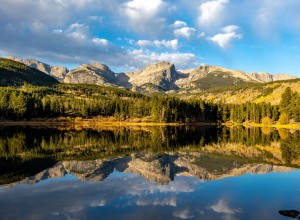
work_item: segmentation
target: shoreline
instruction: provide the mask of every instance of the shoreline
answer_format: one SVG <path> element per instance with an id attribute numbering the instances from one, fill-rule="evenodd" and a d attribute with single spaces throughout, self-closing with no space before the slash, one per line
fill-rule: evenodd
<path id="1" fill-rule="evenodd" d="M 250 122 L 238 123 L 226 122 L 221 124 L 227 127 L 231 127 L 242 126 L 246 128 L 253 128 L 257 127 L 262 128 L 267 128 L 284 129 L 291 129 L 300 130 L 300 124 L 274 124 L 266 125 L 259 123 L 248 123 Z"/>
<path id="2" fill-rule="evenodd" d="M 73 120 L 68 121 L 64 120 L 53 119 L 49 119 L 47 120 L 33 120 L 13 121 L 9 120 L 5 121 L 0 121 L 0 126 L 55 126 L 63 126 L 70 127 L 68 126 L 90 127 L 113 126 L 142 126 L 140 127 L 146 126 L 150 127 L 155 126 L 187 126 L 191 125 L 196 126 L 215 126 L 219 125 L 218 123 L 198 122 L 188 122 L 184 123 L 178 122 L 169 122 L 171 123 L 164 122 L 134 121 L 117 121 L 103 120 L 87 119 L 83 119 L 79 121 Z"/>

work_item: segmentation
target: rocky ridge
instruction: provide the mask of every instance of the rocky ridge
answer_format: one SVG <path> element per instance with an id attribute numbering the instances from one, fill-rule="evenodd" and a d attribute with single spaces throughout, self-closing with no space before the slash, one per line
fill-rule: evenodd
<path id="1" fill-rule="evenodd" d="M 80 83 L 92 84 L 115 87 L 119 87 L 129 89 L 133 91 L 144 93 L 163 92 L 172 93 L 176 92 L 183 93 L 196 93 L 205 91 L 217 87 L 232 86 L 245 83 L 258 83 L 271 82 L 281 80 L 295 79 L 296 77 L 285 74 L 272 74 L 260 72 L 248 73 L 237 70 L 232 70 L 216 66 L 207 65 L 203 65 L 193 69 L 181 70 L 176 70 L 175 65 L 164 61 L 148 65 L 143 69 L 137 71 L 131 72 L 115 73 L 106 65 L 99 63 L 84 64 L 70 71 L 63 67 L 54 67 L 32 59 L 24 59 L 24 60 L 14 57 L 9 57 L 9 58 L 25 64 L 29 66 L 37 69 L 57 79 L 62 82 L 75 84 Z"/>
<path id="2" fill-rule="evenodd" d="M 114 72 L 111 71 L 109 67 L 103 64 L 97 63 L 94 63 L 90 64 L 84 64 L 75 69 L 71 70 L 65 77 L 63 80 L 64 83 L 81 84 L 91 84 L 102 85 L 107 86 L 118 87 L 120 83 L 118 81 L 116 77 Z"/>
<path id="3" fill-rule="evenodd" d="M 286 74 L 273 74 L 273 75 L 268 73 L 262 72 L 253 72 L 255 73 L 251 73 L 250 75 L 263 82 L 272 82 L 276 81 L 285 80 L 296 79 L 297 77 Z"/>

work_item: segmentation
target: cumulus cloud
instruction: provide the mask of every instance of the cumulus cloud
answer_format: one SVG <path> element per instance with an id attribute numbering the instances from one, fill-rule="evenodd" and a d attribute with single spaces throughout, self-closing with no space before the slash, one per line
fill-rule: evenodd
<path id="1" fill-rule="evenodd" d="M 70 37 L 80 40 L 85 39 L 87 36 L 88 31 L 89 27 L 87 25 L 78 23 L 74 23 L 73 25 L 72 23 L 66 31 L 67 35 Z"/>
<path id="2" fill-rule="evenodd" d="M 187 25 L 187 23 L 183 21 L 177 20 L 172 24 L 172 27 L 177 29 L 178 28 L 186 27 Z"/>
<path id="3" fill-rule="evenodd" d="M 176 37 L 180 37 L 188 39 L 188 40 L 195 34 L 196 30 L 194 28 L 188 27 L 182 27 L 184 28 L 176 29 L 174 30 L 174 34 Z"/>
<path id="4" fill-rule="evenodd" d="M 199 7 L 199 15 L 198 20 L 200 24 L 200 25 L 205 26 L 217 25 L 221 23 L 223 19 L 226 5 L 229 1 L 230 0 L 212 0 L 214 1 L 209 1 L 201 4 Z"/>
<path id="5" fill-rule="evenodd" d="M 167 23 L 169 19 L 171 5 L 170 1 L 158 0 L 149 1 L 141 0 L 72 0 L 68 1 L 58 0 L 29 1 L 25 0 L 3 1 L 0 7 L 0 18 L 1 22 L 0 29 L 0 42 L 1 54 L 18 56 L 22 58 L 34 58 L 53 65 L 63 65 L 71 68 L 82 63 L 99 62 L 107 64 L 113 69 L 126 71 L 128 67 L 135 69 L 144 67 L 144 63 L 151 63 L 164 60 L 175 63 L 177 67 L 182 68 L 200 65 L 199 59 L 195 54 L 188 52 L 183 53 L 177 52 L 184 45 L 180 45 L 180 41 L 174 37 L 174 28 L 179 30 L 175 33 L 181 38 L 189 38 L 196 34 L 193 28 L 189 28 L 185 21 L 177 20 L 173 23 Z M 161 35 L 160 39 L 170 39 L 168 40 L 139 40 L 143 35 L 157 33 Z M 136 36 L 131 35 L 132 30 L 136 31 Z M 102 27 L 107 28 L 102 36 Z M 23 11 L 31 11 L 25 15 Z M 115 39 L 121 39 L 115 44 Z M 166 27 L 170 32 L 164 31 Z M 102 26 L 97 26 L 100 21 Z"/>
<path id="6" fill-rule="evenodd" d="M 106 46 L 110 43 L 109 42 L 107 39 L 97 38 L 93 38 L 92 40 L 95 44 L 99 45 Z"/>
<path id="7" fill-rule="evenodd" d="M 242 210 L 238 208 L 231 208 L 228 204 L 224 199 L 220 199 L 216 204 L 209 207 L 212 210 L 217 213 L 224 214 L 222 217 L 223 219 L 228 220 L 233 220 L 235 219 L 234 215 L 242 212 Z"/>
<path id="8" fill-rule="evenodd" d="M 182 210 L 177 210 L 173 212 L 173 216 L 181 219 L 190 219 L 195 217 L 195 215 L 188 209 L 184 209 Z"/>
<path id="9" fill-rule="evenodd" d="M 170 49 L 177 50 L 178 48 L 178 40 L 176 39 L 172 39 L 174 40 L 163 40 L 161 41 L 157 40 L 153 41 L 145 40 L 138 40 L 136 44 L 141 47 L 149 47 L 154 46 L 158 48 L 164 47 Z"/>
<path id="10" fill-rule="evenodd" d="M 199 66 L 200 64 L 199 58 L 194 54 L 192 53 L 158 53 L 147 50 L 133 50 L 129 52 L 129 57 L 131 57 L 130 62 L 127 62 L 134 66 L 139 68 L 143 68 L 146 65 L 162 61 L 166 61 L 175 64 L 177 68 L 182 69 L 184 69 Z"/>
<path id="11" fill-rule="evenodd" d="M 225 48 L 229 47 L 232 40 L 235 39 L 242 39 L 243 35 L 241 34 L 236 33 L 236 32 L 239 28 L 239 27 L 234 25 L 230 25 L 222 28 L 223 33 L 219 33 L 215 35 L 212 37 L 208 37 L 207 39 L 215 43 L 221 47 L 221 48 Z"/>
<path id="12" fill-rule="evenodd" d="M 162 27 L 164 20 L 163 18 L 159 16 L 159 13 L 168 5 L 162 0 L 153 0 L 149 1 L 141 0 L 132 0 L 123 4 L 122 13 L 124 10 L 124 12 L 127 17 L 129 21 L 129 25 L 136 31 L 140 32 L 149 33 L 149 31 L 154 31 L 154 32 L 158 31 Z"/>
<path id="13" fill-rule="evenodd" d="M 214 211 L 218 213 L 233 214 L 235 214 L 241 212 L 241 210 L 240 209 L 230 208 L 226 201 L 224 199 L 220 199 L 216 204 L 211 206 L 210 208 Z"/>
<path id="14" fill-rule="evenodd" d="M 88 19 L 92 21 L 102 22 L 104 18 L 103 16 L 88 16 Z"/>
<path id="15" fill-rule="evenodd" d="M 197 37 L 198 38 L 202 38 L 206 36 L 205 32 L 202 32 L 198 34 Z"/>
<path id="16" fill-rule="evenodd" d="M 226 26 L 221 29 L 225 32 L 223 33 L 230 33 L 234 32 L 239 29 L 239 27 L 235 25 L 228 25 L 230 26 Z"/>
<path id="17" fill-rule="evenodd" d="M 94 200 L 96 201 L 92 201 L 90 206 L 93 207 L 101 207 L 105 206 L 107 202 L 104 200 Z"/>
<path id="18" fill-rule="evenodd" d="M 176 197 L 173 197 L 169 198 L 165 198 L 161 199 L 157 198 L 153 199 L 145 198 L 140 198 L 136 201 L 136 205 L 139 206 L 146 206 L 150 205 L 159 206 L 171 206 L 175 207 L 177 206 L 177 202 Z"/>

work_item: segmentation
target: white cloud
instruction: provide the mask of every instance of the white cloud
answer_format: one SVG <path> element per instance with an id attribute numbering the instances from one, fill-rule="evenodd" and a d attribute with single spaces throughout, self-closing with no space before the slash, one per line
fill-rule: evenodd
<path id="1" fill-rule="evenodd" d="M 231 25 L 227 26 L 222 28 L 222 29 L 224 32 L 225 33 L 230 33 L 234 32 L 239 29 L 239 27 L 235 25 Z"/>
<path id="2" fill-rule="evenodd" d="M 195 217 L 195 216 L 191 211 L 187 209 L 182 209 L 184 210 L 177 210 L 173 212 L 173 216 L 181 219 L 190 219 Z"/>
<path id="3" fill-rule="evenodd" d="M 160 198 L 152 199 L 144 198 L 140 198 L 136 201 L 136 205 L 141 206 L 146 206 L 150 205 L 159 206 L 171 206 L 175 207 L 177 206 L 177 202 L 176 197 L 170 197 L 172 198 L 168 198 L 158 199 Z"/>
<path id="4" fill-rule="evenodd" d="M 240 209 L 230 208 L 226 201 L 224 199 L 220 199 L 217 204 L 210 206 L 211 209 L 215 212 L 220 213 L 231 214 L 235 214 L 241 212 L 241 210 Z"/>
<path id="5" fill-rule="evenodd" d="M 195 34 L 196 30 L 193 28 L 188 27 L 184 27 L 179 29 L 174 30 L 174 34 L 176 37 L 180 37 L 184 38 L 189 39 Z"/>
<path id="6" fill-rule="evenodd" d="M 200 65 L 199 59 L 195 54 L 191 53 L 158 53 L 147 50 L 133 50 L 128 53 L 126 60 L 127 58 L 128 64 L 129 64 L 136 68 L 144 68 L 144 66 L 150 64 L 162 61 L 166 61 L 175 64 L 177 68 L 182 69 L 190 68 L 195 67 Z"/>
<path id="7" fill-rule="evenodd" d="M 128 16 L 133 19 L 138 19 L 143 17 L 144 16 L 153 16 L 158 12 L 160 7 L 163 5 L 163 1 L 161 0 L 143 1 L 145 0 L 132 0 L 126 3 L 125 2 L 126 9 L 125 9 Z"/>
<path id="8" fill-rule="evenodd" d="M 63 32 L 63 30 L 61 29 L 54 29 L 53 32 L 57 34 L 59 34 Z"/>
<path id="9" fill-rule="evenodd" d="M 99 45 L 106 46 L 110 43 L 109 42 L 107 39 L 97 38 L 93 38 L 92 40 L 95 44 Z"/>
<path id="10" fill-rule="evenodd" d="M 205 32 L 202 32 L 198 34 L 197 37 L 198 38 L 202 38 L 206 36 Z"/>
<path id="11" fill-rule="evenodd" d="M 67 35 L 70 37 L 80 40 L 85 39 L 87 36 L 88 31 L 89 27 L 87 25 L 78 23 L 74 23 L 69 26 L 69 27 L 66 31 Z"/>
<path id="12" fill-rule="evenodd" d="M 60 0 L 47 0 L 39 1 L 16 0 L 12 1 L 4 1 L 0 7 L 0 18 L 2 25 L 0 25 L 0 47 L 3 53 L 23 57 L 23 58 L 30 57 L 52 64 L 58 63 L 72 68 L 76 65 L 93 61 L 101 62 L 106 64 L 115 69 L 122 70 L 126 70 L 127 64 L 135 69 L 145 67 L 140 58 L 142 56 L 147 64 L 163 60 L 173 62 L 180 68 L 199 65 L 198 58 L 195 54 L 174 52 L 181 49 L 180 39 L 176 39 L 173 34 L 174 27 L 172 26 L 173 20 L 176 27 L 182 28 L 187 25 L 186 22 L 180 20 L 176 21 L 170 17 L 170 12 L 169 8 L 175 5 L 169 1 L 159 0 L 148 1 L 142 0 L 84 0 L 80 1 L 72 0 L 68 1 Z M 136 36 L 140 39 L 147 39 L 151 33 L 158 39 L 165 39 L 167 40 L 139 41 L 137 45 L 137 40 L 132 37 L 131 32 L 136 30 L 138 34 L 141 33 L 148 35 Z M 113 44 L 115 36 L 119 36 L 121 40 L 118 43 L 119 46 Z M 101 28 L 106 28 L 106 36 L 111 36 L 103 38 Z M 134 50 L 141 51 L 136 58 L 132 56 Z M 160 52 L 152 52 L 148 49 L 159 49 Z M 100 27 L 99 23 L 104 17 L 106 22 L 102 22 Z M 21 12 L 30 11 L 30 16 Z M 167 26 L 167 20 L 172 21 Z M 137 50 L 139 44 L 142 50 Z M 168 29 L 169 32 L 161 31 Z M 186 33 L 185 37 L 190 36 Z M 123 40 L 127 37 L 128 41 Z M 169 52 L 163 51 L 174 50 Z"/>
<path id="13" fill-rule="evenodd" d="M 94 21 L 102 22 L 104 18 L 102 17 L 104 16 L 88 16 L 88 19 Z"/>
<path id="14" fill-rule="evenodd" d="M 200 24 L 201 25 L 206 26 L 217 25 L 222 22 L 224 14 L 224 10 L 226 5 L 229 1 L 230 0 L 212 0 L 214 1 L 209 1 L 201 4 L 199 8 L 199 15 L 198 20 Z"/>
<path id="15" fill-rule="evenodd" d="M 157 40 L 153 41 L 145 40 L 138 40 L 136 44 L 141 47 L 149 47 L 154 46 L 158 48 L 164 47 L 170 49 L 177 50 L 178 48 L 178 40 L 176 39 L 172 39 L 174 40 L 168 40 L 170 41 L 164 40 L 161 41 Z"/>
<path id="16" fill-rule="evenodd" d="M 243 35 L 241 34 L 236 33 L 236 30 L 240 29 L 238 28 L 240 27 L 233 25 L 229 25 L 231 26 L 227 26 L 223 28 L 222 29 L 223 33 L 219 33 L 215 35 L 212 37 L 208 37 L 207 39 L 215 43 L 221 47 L 221 48 L 225 48 L 230 46 L 231 41 L 234 39 L 242 39 Z"/>
<path id="17" fill-rule="evenodd" d="M 104 200 L 96 200 L 92 202 L 90 206 L 93 207 L 102 207 L 106 205 L 106 201 Z"/>
<path id="18" fill-rule="evenodd" d="M 231 208 L 228 204 L 224 199 L 220 199 L 216 204 L 209 207 L 209 209 L 210 209 L 217 213 L 223 214 L 222 219 L 227 220 L 236 220 L 235 215 L 242 212 L 242 210 L 238 208 Z"/>
<path id="19" fill-rule="evenodd" d="M 122 9 L 129 20 L 130 25 L 135 31 L 147 33 L 154 31 L 154 32 L 158 31 L 162 28 L 164 20 L 163 18 L 159 16 L 159 12 L 163 10 L 167 4 L 162 0 L 153 0 L 149 1 L 141 0 L 132 0 L 122 5 L 124 6 L 123 7 Z"/>
<path id="20" fill-rule="evenodd" d="M 141 47 L 148 47 L 153 46 L 153 42 L 148 40 L 138 40 L 136 44 Z"/>
<path id="21" fill-rule="evenodd" d="M 177 20 L 172 24 L 172 27 L 177 29 L 180 28 L 188 26 L 187 25 L 187 23 L 183 21 Z"/>

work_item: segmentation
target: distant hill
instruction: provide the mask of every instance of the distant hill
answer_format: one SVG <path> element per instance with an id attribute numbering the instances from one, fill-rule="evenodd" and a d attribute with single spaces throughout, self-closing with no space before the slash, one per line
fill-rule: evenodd
<path id="1" fill-rule="evenodd" d="M 287 87 L 291 88 L 293 92 L 297 92 L 300 93 L 300 79 L 295 79 L 291 80 L 278 81 L 267 83 L 261 83 L 243 84 L 235 86 L 220 87 L 211 89 L 205 92 L 193 93 L 185 93 L 177 94 L 183 98 L 199 98 L 204 100 L 208 100 L 217 103 L 221 102 L 224 103 L 229 103 L 238 104 L 248 102 L 260 103 L 264 102 L 274 104 L 279 104 L 282 94 Z"/>
<path id="2" fill-rule="evenodd" d="M 58 81 L 52 77 L 45 74 L 37 69 L 31 68 L 24 64 L 10 59 L 0 58 L 0 86 L 18 86 L 22 85 L 26 83 L 38 86 L 51 86 L 58 83 Z"/>
<path id="3" fill-rule="evenodd" d="M 175 82 L 180 89 L 176 92 L 182 93 L 189 92 L 193 93 L 206 91 L 213 88 L 227 86 L 232 86 L 241 84 L 262 82 L 250 75 L 246 73 L 241 71 L 231 70 L 224 68 L 215 66 L 206 65 L 193 69 L 184 70 L 180 71 L 181 77 Z"/>
<path id="4" fill-rule="evenodd" d="M 283 80 L 296 79 L 297 77 L 286 74 L 271 74 L 263 72 L 253 72 L 255 73 L 251 73 L 251 77 L 252 76 L 259 80 L 263 82 L 271 82 Z"/>
<path id="5" fill-rule="evenodd" d="M 7 58 L 24 64 L 32 68 L 33 68 L 37 69 L 46 74 L 53 77 L 59 81 L 62 81 L 68 72 L 69 72 L 67 68 L 66 67 L 56 66 L 52 66 L 39 61 L 34 59 L 22 59 L 15 57 L 11 56 L 7 57 Z"/>

